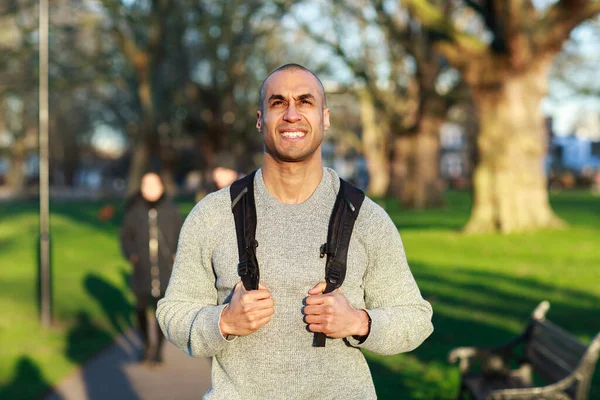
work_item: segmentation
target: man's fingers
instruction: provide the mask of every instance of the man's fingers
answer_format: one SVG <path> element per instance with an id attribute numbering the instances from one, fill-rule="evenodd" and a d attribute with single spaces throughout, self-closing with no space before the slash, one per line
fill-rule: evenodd
<path id="1" fill-rule="evenodd" d="M 317 315 L 330 314 L 333 310 L 331 306 L 322 304 L 320 305 L 308 305 L 304 307 L 304 314 L 307 315 Z"/>
<path id="2" fill-rule="evenodd" d="M 274 303 L 273 299 L 269 297 L 269 298 L 259 300 L 255 302 L 254 301 L 255 309 L 272 309 L 274 305 Z"/>
<path id="3" fill-rule="evenodd" d="M 316 295 L 320 294 L 324 292 L 326 287 L 326 283 L 324 282 L 319 282 L 317 285 L 310 290 L 309 290 L 308 294 L 312 295 Z"/>
<path id="4" fill-rule="evenodd" d="M 270 321 L 273 314 L 272 310 L 262 310 L 251 313 L 253 314 L 248 315 L 247 319 L 248 323 L 248 327 L 252 330 L 256 330 L 263 326 Z"/>
<path id="5" fill-rule="evenodd" d="M 268 308 L 264 309 L 257 310 L 251 315 L 253 315 L 253 319 L 257 320 L 261 320 L 272 316 L 274 312 L 275 311 L 271 308 Z"/>
<path id="6" fill-rule="evenodd" d="M 304 318 L 304 322 L 307 324 L 323 324 L 327 322 L 327 318 L 322 315 L 306 315 Z"/>
<path id="7" fill-rule="evenodd" d="M 261 283 L 259 283 L 259 286 L 257 290 L 247 290 L 243 284 L 242 280 L 241 282 L 240 280 L 236 285 L 234 289 L 238 289 L 238 288 L 242 289 L 247 292 L 254 292 L 266 290 L 267 292 L 269 288 Z"/>
<path id="8" fill-rule="evenodd" d="M 314 295 L 306 297 L 305 301 L 307 306 L 309 305 L 313 306 L 315 305 L 319 305 L 324 303 L 325 296 L 323 295 Z"/>
<path id="9" fill-rule="evenodd" d="M 242 297 L 243 302 L 247 303 L 261 301 L 259 300 L 267 299 L 271 297 L 269 290 L 265 289 L 260 289 L 248 291 L 244 290 Z"/>
<path id="10" fill-rule="evenodd" d="M 265 289 L 256 289 L 258 290 L 253 290 L 247 293 L 254 301 L 262 300 L 263 299 L 267 299 L 271 297 L 271 294 L 269 290 Z"/>
<path id="11" fill-rule="evenodd" d="M 269 297 L 269 298 L 253 301 L 249 297 L 249 293 L 246 293 L 243 298 L 241 306 L 244 313 L 254 313 L 261 310 L 266 310 L 273 309 L 274 304 L 273 300 Z"/>
<path id="12" fill-rule="evenodd" d="M 234 293 L 241 290 L 244 291 L 246 291 L 244 285 L 243 287 L 243 283 L 240 281 L 238 281 L 234 288 Z"/>
<path id="13" fill-rule="evenodd" d="M 333 305 L 336 303 L 336 299 L 334 295 L 331 295 L 336 292 L 331 292 L 333 293 L 319 295 L 315 295 L 309 296 L 305 298 L 306 305 L 319 305 L 323 304 L 328 305 Z"/>
<path id="14" fill-rule="evenodd" d="M 272 317 L 268 316 L 267 317 L 260 319 L 257 323 L 258 326 L 260 327 L 264 326 L 268 323 L 270 322 L 271 318 Z"/>

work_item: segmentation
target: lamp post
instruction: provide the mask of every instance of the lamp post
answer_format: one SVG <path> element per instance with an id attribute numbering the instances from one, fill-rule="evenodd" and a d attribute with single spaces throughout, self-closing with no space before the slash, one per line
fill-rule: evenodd
<path id="1" fill-rule="evenodd" d="M 48 39 L 49 19 L 48 0 L 40 0 L 39 5 L 39 194 L 40 204 L 39 263 L 39 271 L 38 280 L 41 324 L 45 327 L 50 327 L 52 320 L 51 266 L 50 259 L 50 241 L 49 208 L 48 129 L 49 121 L 48 67 L 49 51 Z"/>

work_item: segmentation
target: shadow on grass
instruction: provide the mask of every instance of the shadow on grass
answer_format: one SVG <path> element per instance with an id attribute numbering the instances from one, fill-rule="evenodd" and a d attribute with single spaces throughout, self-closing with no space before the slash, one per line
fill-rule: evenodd
<path id="1" fill-rule="evenodd" d="M 15 370 L 13 380 L 0 387 L 0 399 L 23 400 L 27 400 L 36 399 L 42 392 L 48 388 L 49 384 L 43 375 L 40 369 L 32 359 L 26 356 L 22 356 L 15 364 Z M 61 396 L 54 398 L 57 400 L 62 400 Z"/>
<path id="2" fill-rule="evenodd" d="M 573 192 L 565 192 L 555 195 L 550 196 L 550 201 L 553 208 L 559 216 L 571 223 L 575 223 L 578 225 L 582 225 L 593 228 L 597 228 L 600 223 L 600 198 L 596 196 L 591 196 L 589 192 L 581 191 L 575 191 Z"/>
<path id="3" fill-rule="evenodd" d="M 69 330 L 67 337 L 67 350 L 66 354 L 70 360 L 78 364 L 82 364 L 88 360 L 98 352 L 98 350 L 106 346 L 112 342 L 113 338 L 111 334 L 106 330 L 93 323 L 89 316 L 86 312 L 81 311 L 76 314 L 75 325 Z"/>
<path id="4" fill-rule="evenodd" d="M 600 317 L 599 298 L 588 293 L 562 287 L 557 287 L 528 278 L 520 278 L 495 272 L 464 270 L 457 268 L 449 268 L 445 271 L 438 268 L 433 268 L 422 264 L 414 263 L 411 267 L 424 296 L 432 303 L 435 312 L 437 305 L 469 317 L 460 320 L 463 327 L 451 326 L 443 329 L 446 333 L 455 332 L 457 334 L 448 336 L 451 342 L 462 339 L 473 345 L 473 340 L 485 340 L 490 338 L 488 332 L 481 332 L 468 328 L 476 319 L 496 321 L 492 330 L 498 330 L 497 326 L 507 319 L 518 321 L 524 326 L 527 322 L 534 308 L 543 300 L 549 300 L 551 307 L 547 317 L 576 335 L 591 337 L 600 329 Z M 441 313 L 434 312 L 434 318 Z"/>
<path id="5" fill-rule="evenodd" d="M 113 337 L 108 331 L 93 323 L 88 314 L 84 312 L 79 312 L 76 317 L 76 323 L 68 334 L 67 356 L 74 362 L 85 366 L 82 370 L 82 377 L 85 385 L 86 399 L 91 400 L 101 400 L 113 397 L 117 393 L 119 398 L 125 398 L 135 400 L 139 398 L 135 390 L 123 370 L 124 365 L 129 362 L 128 356 L 119 351 L 117 355 L 106 356 L 99 363 L 94 357 L 100 349 L 107 348 L 113 341 Z M 54 395 L 44 400 L 60 400 Z"/>
<path id="6" fill-rule="evenodd" d="M 75 363 L 84 367 L 81 371 L 85 393 L 84 398 L 91 400 L 100 400 L 117 397 L 135 400 L 139 398 L 124 370 L 125 366 L 135 360 L 140 346 L 132 342 L 126 334 L 121 337 L 125 340 L 118 344 L 117 348 L 109 347 L 114 342 L 114 334 L 106 327 L 94 322 L 86 311 L 79 311 L 76 315 L 74 324 L 67 334 L 67 345 L 66 356 Z M 90 273 L 84 280 L 84 286 L 90 295 L 96 299 L 102 308 L 113 332 L 125 333 L 131 325 L 131 316 L 132 308 L 122 292 L 114 285 L 102 278 Z M 60 393 L 54 392 L 43 400 L 60 400 Z M 77 394 L 70 393 L 68 398 L 74 398 Z"/>
<path id="7" fill-rule="evenodd" d="M 11 238 L 0 238 L 0 253 L 6 253 L 11 250 L 12 250 L 18 246 L 19 246 L 18 239 L 18 238 L 13 237 Z"/>
<path id="8" fill-rule="evenodd" d="M 95 298 L 102 308 L 106 316 L 116 331 L 123 334 L 132 324 L 132 312 L 133 308 L 131 304 L 127 299 L 121 289 L 118 288 L 103 278 L 93 274 L 88 274 L 84 281 L 84 286 L 88 293 Z"/>
<path id="9" fill-rule="evenodd" d="M 422 264 L 414 263 L 411 267 L 424 296 L 431 302 L 434 310 L 433 318 L 434 332 L 420 347 L 411 353 L 386 357 L 366 353 L 380 399 L 452 399 L 457 395 L 459 379 L 458 368 L 446 362 L 448 352 L 455 347 L 472 345 L 479 346 L 501 344 L 507 342 L 524 329 L 534 308 L 543 300 L 548 300 L 551 305 L 547 318 L 578 336 L 592 337 L 598 332 L 600 316 L 600 298 L 575 290 L 555 287 L 527 278 L 516 278 L 493 272 L 472 271 L 449 268 L 445 271 Z M 590 398 L 600 398 L 600 371 L 595 372 Z"/>
<path id="10" fill-rule="evenodd" d="M 39 201 L 35 200 L 0 200 L 0 219 L 10 216 L 11 217 L 26 213 L 39 212 Z"/>

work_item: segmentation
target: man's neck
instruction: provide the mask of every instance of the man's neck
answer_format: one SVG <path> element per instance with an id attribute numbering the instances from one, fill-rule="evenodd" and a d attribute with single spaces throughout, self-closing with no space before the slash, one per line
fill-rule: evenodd
<path id="1" fill-rule="evenodd" d="M 265 161 L 262 170 L 262 174 L 263 180 L 267 189 L 271 195 L 284 204 L 300 204 L 307 200 L 314 192 L 322 180 L 323 172 L 322 162 L 320 158 L 316 160 L 312 160 L 307 163 L 299 162 L 288 163 L 275 161 L 265 154 Z"/>

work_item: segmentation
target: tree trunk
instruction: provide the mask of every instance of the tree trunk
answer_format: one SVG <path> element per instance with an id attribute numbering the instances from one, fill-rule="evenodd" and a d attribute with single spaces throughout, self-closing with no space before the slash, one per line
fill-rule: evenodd
<path id="1" fill-rule="evenodd" d="M 389 146 L 385 128 L 381 126 L 381 119 L 377 118 L 376 111 L 372 97 L 366 90 L 362 90 L 359 94 L 361 109 L 362 135 L 363 151 L 366 162 L 369 175 L 369 182 L 367 192 L 370 196 L 382 197 L 387 194 L 390 182 L 390 164 L 388 156 L 388 152 Z"/>
<path id="2" fill-rule="evenodd" d="M 391 192 L 398 197 L 403 205 L 410 208 L 421 209 L 441 206 L 443 202 L 444 183 L 440 176 L 439 157 L 440 145 L 439 132 L 444 119 L 442 115 L 425 105 L 417 133 L 411 134 L 405 134 L 395 139 L 392 163 L 392 174 Z"/>
<path id="3" fill-rule="evenodd" d="M 131 195 L 139 191 L 141 184 L 141 180 L 144 174 L 148 169 L 150 165 L 150 146 L 147 138 L 147 134 L 141 133 L 135 141 L 131 156 L 131 159 L 128 174 L 128 187 L 127 194 Z"/>
<path id="4" fill-rule="evenodd" d="M 74 110 L 64 110 L 69 105 L 59 103 L 57 112 L 58 116 L 50 119 L 50 131 L 52 134 L 50 138 L 50 155 L 51 163 L 59 167 L 62 177 L 61 183 L 68 187 L 73 187 L 76 171 L 79 164 L 80 151 L 77 141 L 77 131 L 82 125 L 80 115 L 72 115 Z"/>
<path id="5" fill-rule="evenodd" d="M 445 118 L 446 109 L 439 97 L 434 99 L 429 99 L 423 110 L 423 114 L 421 118 L 415 144 L 415 173 L 413 174 L 414 184 L 414 198 L 408 202 L 413 208 L 419 209 L 436 207 L 440 207 L 443 203 L 443 193 L 445 186 L 443 181 L 440 176 L 440 130 Z"/>
<path id="6" fill-rule="evenodd" d="M 169 196 L 174 197 L 177 195 L 178 189 L 177 184 L 175 180 L 175 166 L 177 162 L 177 155 L 170 142 L 169 141 L 168 145 L 162 144 L 158 150 L 160 158 L 160 162 L 161 166 L 160 171 L 160 175 L 165 187 L 165 191 Z"/>
<path id="7" fill-rule="evenodd" d="M 140 53 L 134 62 L 138 87 L 137 90 L 138 98 L 140 102 L 142 119 L 140 123 L 135 142 L 128 175 L 128 196 L 140 190 L 141 180 L 145 172 L 147 172 L 150 166 L 154 148 L 152 143 L 156 135 L 155 116 L 152 95 L 152 84 L 150 80 L 151 73 L 150 72 L 149 56 L 145 53 Z"/>
<path id="8" fill-rule="evenodd" d="M 480 125 L 480 131 L 477 141 L 479 159 L 474 174 L 474 203 L 471 216 L 465 228 L 466 232 L 491 232 L 499 230 L 504 233 L 534 229 L 560 226 L 564 224 L 553 212 L 549 203 L 543 160 L 547 151 L 547 138 L 540 105 L 547 88 L 547 73 L 551 59 L 534 62 L 525 72 L 504 74 L 504 80 L 499 84 L 478 87 L 474 85 L 474 98 L 478 108 Z"/>

